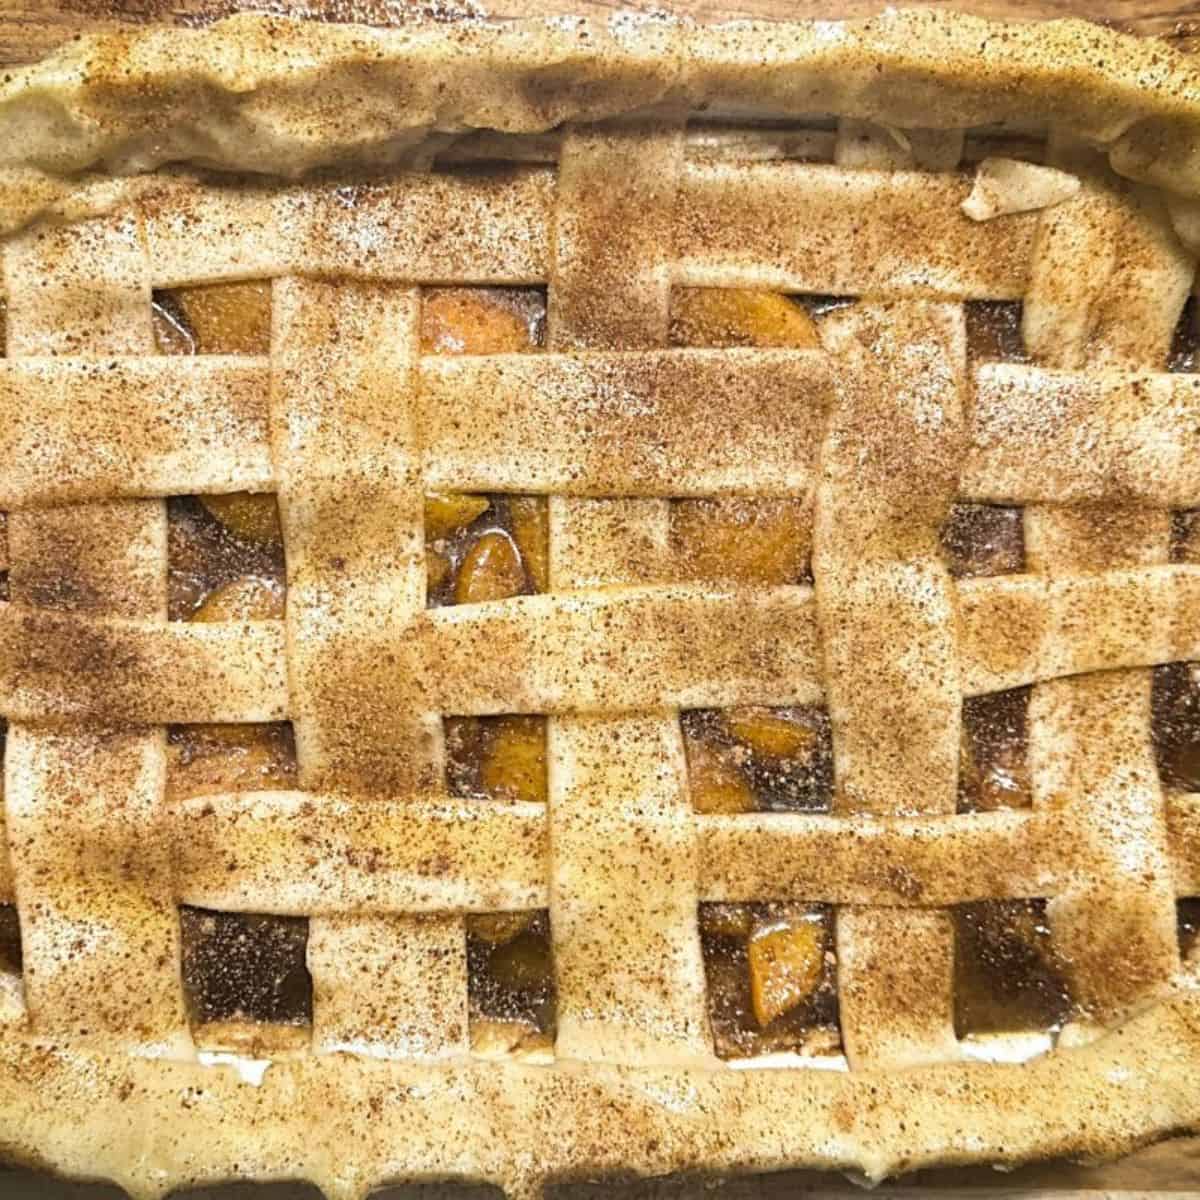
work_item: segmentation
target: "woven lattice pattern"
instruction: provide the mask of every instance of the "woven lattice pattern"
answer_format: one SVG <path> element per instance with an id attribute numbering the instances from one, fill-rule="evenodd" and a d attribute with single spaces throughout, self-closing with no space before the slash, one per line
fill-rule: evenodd
<path id="1" fill-rule="evenodd" d="M 1051 139 L 1044 161 L 1080 182 L 1065 200 L 985 221 L 966 217 L 962 135 L 923 131 L 904 142 L 854 121 L 814 135 L 831 162 L 757 161 L 694 152 L 682 122 L 568 129 L 549 163 L 464 174 L 403 175 L 365 187 L 214 184 L 167 176 L 114 215 L 14 234 L 3 246 L 8 358 L 0 361 L 0 507 L 8 511 L 10 600 L 0 607 L 0 710 L 9 722 L 0 899 L 20 912 L 24 987 L 0 993 L 5 1065 L 32 1043 L 56 1045 L 32 1076 L 0 1079 L 0 1109 L 40 1087 L 63 1094 L 45 1141 L 66 1169 L 100 1169 L 143 1191 L 224 1174 L 304 1175 L 348 1196 L 389 1175 L 469 1173 L 521 1188 L 563 1169 L 859 1165 L 872 1173 L 929 1160 L 1109 1149 L 1200 1120 L 1195 966 L 1180 959 L 1175 903 L 1200 889 L 1200 795 L 1164 791 L 1153 756 L 1150 667 L 1200 658 L 1200 564 L 1171 560 L 1171 513 L 1200 505 L 1200 376 L 1165 369 L 1196 271 L 1157 200 L 1066 139 Z M 697 909 L 703 902 L 769 900 L 833 905 L 838 1017 L 848 1073 L 729 1069 L 714 1057 Z M 179 906 L 311 918 L 312 1041 L 256 1089 L 198 1067 L 181 983 Z M 1076 1015 L 1053 1054 L 1024 1069 L 968 1062 L 955 1028 L 954 905 L 1045 899 L 1051 937 L 1069 966 Z M 832 727 L 834 794 L 830 813 L 699 815 L 690 804 L 681 710 L 823 705 Z M 168 622 L 166 496 L 239 490 L 278 493 L 287 559 L 286 621 Z M 421 500 L 430 489 L 550 495 L 550 587 L 543 595 L 428 609 Z M 464 914 L 548 908 L 559 1003 L 554 1064 L 480 1063 L 469 1058 Z M 671 498 L 740 495 L 804 500 L 811 524 L 813 585 L 726 589 L 673 579 L 667 528 Z M 763 288 L 858 299 L 823 317 L 820 348 L 711 350 L 667 346 L 673 287 Z M 287 720 L 297 733 L 297 790 L 166 798 L 166 725 Z M 437 358 L 419 352 L 421 287 L 451 283 L 546 286 L 550 324 L 544 353 Z M 447 797 L 443 716 L 548 714 L 548 805 Z M 153 290 L 246 278 L 273 280 L 271 355 L 171 358 L 153 353 Z M 957 813 L 963 700 L 1027 685 L 1031 808 Z M 1013 575 L 952 579 L 940 537 L 952 503 L 1024 505 L 1025 569 Z M 967 356 L 966 303 L 1022 300 L 1024 362 L 973 363 Z M 123 1167 L 87 1112 L 165 1112 L 155 1148 Z M 461 1145 L 438 1138 L 439 1118 L 471 1107 Z M 346 1136 L 369 1111 L 372 1132 L 342 1157 Z M 89 1062 L 87 1086 L 72 1084 L 74 1054 Z M 797 1115 L 785 1130 L 765 1118 L 784 1107 Z M 580 1124 L 554 1137 L 556 1108 Z M 319 1137 L 304 1109 L 332 1114 Z"/>

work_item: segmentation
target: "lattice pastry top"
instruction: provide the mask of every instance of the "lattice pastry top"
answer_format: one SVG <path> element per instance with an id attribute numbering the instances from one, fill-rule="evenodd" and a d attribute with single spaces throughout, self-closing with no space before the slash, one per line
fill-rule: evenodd
<path id="1" fill-rule="evenodd" d="M 7 721 L 0 890 L 0 1147 L 68 1174 L 113 1178 L 139 1197 L 227 1177 L 305 1178 L 348 1200 L 391 1178 L 466 1176 L 529 1194 L 555 1175 L 820 1166 L 881 1176 L 927 1164 L 1109 1155 L 1200 1122 L 1200 509 L 1200 391 L 1195 254 L 1200 243 L 1200 72 L 1165 49 L 1075 23 L 1011 27 L 925 13 L 856 24 L 695 29 L 661 21 L 384 31 L 241 18 L 206 29 L 90 39 L 0 84 L 0 212 L 6 357 L 0 360 L 0 713 Z"/>

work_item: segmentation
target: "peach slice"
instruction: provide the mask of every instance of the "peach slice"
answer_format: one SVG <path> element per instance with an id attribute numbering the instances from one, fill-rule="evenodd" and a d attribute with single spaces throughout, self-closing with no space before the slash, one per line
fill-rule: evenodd
<path id="1" fill-rule="evenodd" d="M 530 911 L 477 913 L 467 915 L 465 922 L 468 935 L 493 945 L 502 945 L 510 942 L 530 926 L 534 918 L 534 913 Z"/>
<path id="2" fill-rule="evenodd" d="M 455 602 L 459 604 L 478 603 L 503 599 L 520 594 L 525 588 L 526 580 L 519 553 L 514 543 L 506 533 L 494 529 L 480 537 L 469 550 L 461 566 L 455 587 Z"/>
<path id="3" fill-rule="evenodd" d="M 509 509 L 514 539 L 519 549 L 534 590 L 540 592 L 547 592 L 549 583 L 548 557 L 549 552 L 548 504 L 545 497 L 535 496 L 510 498 Z"/>
<path id="4" fill-rule="evenodd" d="M 441 354 L 491 354 L 527 351 L 536 345 L 529 321 L 515 306 L 505 303 L 502 297 L 484 288 L 461 287 L 457 288 L 430 288 L 424 292 L 421 321 L 421 348 L 424 353 Z"/>
<path id="5" fill-rule="evenodd" d="M 752 931 L 754 918 L 751 906 L 747 904 L 718 902 L 702 904 L 700 908 L 700 924 L 702 931 L 712 936 L 729 939 L 746 939 Z"/>
<path id="6" fill-rule="evenodd" d="M 279 513 L 275 495 L 266 493 L 235 492 L 221 495 L 201 495 L 199 499 L 204 508 L 225 527 L 244 540 L 256 543 L 280 542 L 282 535 Z"/>
<path id="7" fill-rule="evenodd" d="M 752 1005 L 756 1019 L 761 1027 L 810 998 L 820 980 L 824 957 L 823 940 L 819 926 L 811 920 L 799 919 L 773 923 L 751 934 L 748 950 Z"/>
<path id="8" fill-rule="evenodd" d="M 189 620 L 202 623 L 241 620 L 253 621 L 282 619 L 285 611 L 285 593 L 283 587 L 276 582 L 259 577 L 249 576 L 232 581 L 215 590 L 191 616 Z"/>
<path id="9" fill-rule="evenodd" d="M 707 814 L 754 812 L 756 806 L 754 794 L 747 779 L 735 765 L 726 761 L 718 751 L 701 739 L 687 737 L 685 741 L 690 794 L 694 811 Z"/>
<path id="10" fill-rule="evenodd" d="M 677 290 L 672 296 L 671 341 L 678 345 L 712 347 L 817 348 L 820 344 L 816 325 L 806 309 L 779 293 L 744 289 L 697 288 Z"/>
<path id="11" fill-rule="evenodd" d="M 773 757 L 793 757 L 811 748 L 816 740 L 816 732 L 792 717 L 763 707 L 731 708 L 725 715 L 725 722 L 733 736 L 759 753 Z"/>
<path id="12" fill-rule="evenodd" d="M 499 799 L 545 803 L 548 797 L 546 754 L 546 730 L 544 717 L 512 715 L 499 718 L 494 724 L 484 750 L 480 770 L 480 784 L 486 794 Z"/>
<path id="13" fill-rule="evenodd" d="M 490 506 L 486 496 L 460 493 L 432 493 L 425 496 L 424 509 L 425 539 L 429 542 L 453 536 L 472 522 Z"/>
<path id="14" fill-rule="evenodd" d="M 155 314 L 155 331 L 160 353 L 181 353 L 262 355 L 269 352 L 271 337 L 271 285 L 267 280 L 191 286 L 169 292 L 183 319 L 183 330 L 158 309 Z"/>

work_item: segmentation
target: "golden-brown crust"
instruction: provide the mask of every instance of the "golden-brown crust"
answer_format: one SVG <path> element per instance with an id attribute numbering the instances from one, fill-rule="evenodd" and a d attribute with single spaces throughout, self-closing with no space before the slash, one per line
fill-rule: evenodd
<path id="1" fill-rule="evenodd" d="M 1121 671 L 1048 681 L 1033 687 L 1029 703 L 1029 761 L 1034 808 L 1059 811 L 1075 822 L 1081 847 L 1095 865 L 1058 892 L 1046 908 L 1052 936 L 1068 959 L 1078 1014 L 1068 1038 L 1088 1038 L 1120 1015 L 1170 993 L 1182 966 L 1164 789 L 1154 756 L 1151 700 L 1152 678 L 1147 671 Z M 1043 213 L 1023 320 L 1026 344 L 1039 364 L 1100 370 L 1115 367 L 1162 369 L 1196 272 L 1196 264 L 1174 234 L 1158 194 L 1112 184 L 1091 150 L 1060 137 L 1048 143 L 1047 161 L 1076 173 L 1082 184 L 1076 195 Z M 1077 508 L 1035 505 L 1024 510 L 1028 565 L 1050 577 L 1168 560 L 1171 528 L 1164 514 L 1110 504 Z M 1068 279 L 1062 261 L 1083 246 L 1096 248 Z M 1140 847 L 1134 862 L 1126 851 L 1131 841 Z M 1107 263 L 1103 247 L 1120 248 Z"/>
<path id="2" fill-rule="evenodd" d="M 1019 1065 L 949 1064 L 893 1073 L 779 1070 L 658 1070 L 599 1066 L 560 1070 L 487 1061 L 437 1067 L 376 1062 L 357 1056 L 312 1056 L 271 1066 L 259 1088 L 240 1082 L 232 1071 L 118 1056 L 15 1037 L 0 1041 L 0 1103 L 7 1144 L 41 1146 L 42 1158 L 68 1174 L 109 1177 L 140 1198 L 223 1180 L 236 1160 L 243 1173 L 267 1180 L 309 1178 L 338 1200 L 364 1197 L 374 1184 L 397 1177 L 443 1179 L 448 1172 L 502 1185 L 512 1196 L 536 1197 L 544 1179 L 579 1173 L 660 1175 L 705 1166 L 714 1172 L 768 1171 L 803 1162 L 858 1169 L 873 1178 L 930 1165 L 986 1160 L 1010 1166 L 1055 1152 L 1085 1159 L 1115 1155 L 1168 1133 L 1195 1126 L 1200 1116 L 1200 1083 L 1177 1048 L 1196 1042 L 1199 1004 L 1193 994 L 1163 1003 L 1096 1042 Z M 456 1128 L 453 1160 L 446 1155 L 446 1123 Z M 589 1113 L 587 1121 L 562 1120 L 564 1113 Z"/>
<path id="3" fill-rule="evenodd" d="M 1198 400 L 1190 379 L 1162 371 L 1196 264 L 1184 245 L 1191 205 L 1117 178 L 1085 136 L 1120 169 L 1183 194 L 1199 190 L 1197 72 L 1172 54 L 1073 21 L 1035 28 L 903 12 L 847 26 L 693 28 L 657 21 L 373 31 L 246 17 L 208 30 L 90 40 L 0 86 L 9 227 L 59 209 L 1 244 L 11 361 L 0 365 L 0 501 L 10 506 L 11 601 L 0 604 L 0 711 L 11 720 L 0 889 L 28 930 L 26 990 L 0 1009 L 0 1143 L 71 1173 L 106 1174 L 143 1196 L 227 1176 L 306 1177 L 347 1200 L 390 1178 L 461 1173 L 529 1193 L 550 1176 L 583 1172 L 853 1167 L 875 1177 L 928 1163 L 1108 1154 L 1200 1121 L 1195 970 L 1174 948 L 1174 903 L 1200 880 L 1197 796 L 1164 794 L 1150 754 L 1148 666 L 1200 656 L 1200 566 L 1168 561 L 1169 506 L 1200 505 L 1200 479 L 1187 452 Z M 836 904 L 838 1005 L 849 1072 L 732 1070 L 713 1061 L 696 908 L 700 900 L 767 900 Z M 215 1030 L 189 1030 L 180 996 L 177 903 L 308 917 L 313 1018 L 257 1088 L 189 1060 Z M 1019 1068 L 971 1063 L 952 1018 L 954 904 L 1044 897 L 1084 1010 L 1054 1052 Z M 693 813 L 680 709 L 827 702 L 837 781 L 833 815 Z M 165 492 L 278 490 L 290 577 L 284 621 L 165 622 Z M 550 592 L 427 609 L 423 490 L 430 486 L 548 494 Z M 558 1061 L 539 1067 L 470 1061 L 464 913 L 546 907 L 558 961 Z M 681 583 L 670 498 L 780 496 L 812 527 L 812 586 Z M 163 722 L 286 720 L 297 726 L 298 789 L 173 798 L 164 785 Z M 767 287 L 863 299 L 818 320 L 819 348 L 668 349 L 673 286 Z M 151 357 L 152 288 L 270 278 L 271 355 L 190 363 Z M 442 717 L 548 714 L 546 805 L 447 800 Z M 962 698 L 1031 684 L 1032 810 L 955 814 Z M 421 354 L 422 285 L 546 285 L 547 350 L 443 359 Z M 962 493 L 1030 504 L 1022 574 L 954 581 L 943 562 L 938 528 Z M 1049 127 L 1049 182 L 974 212 L 960 161 L 996 162 L 990 138 L 963 129 L 1003 119 Z M 962 302 L 1026 300 L 1023 365 L 968 362 Z M 370 182 L 198 178 L 152 169 L 165 161 L 236 170 L 293 175 L 318 165 L 379 169 Z M 804 135 L 685 128 L 702 105 L 710 116 L 836 117 Z M 470 170 L 411 171 L 467 130 L 456 152 Z M 47 173 L 146 170 L 126 186 Z M 637 123 L 579 125 L 640 109 Z M 498 148 L 521 164 L 477 166 Z"/>
<path id="4" fill-rule="evenodd" d="M 51 177 L 100 168 L 131 174 L 179 161 L 292 176 L 329 164 L 391 165 L 417 154 L 428 135 L 482 129 L 537 133 L 567 121 L 591 121 L 660 106 L 796 117 L 824 112 L 908 127 L 958 128 L 1001 122 L 1053 127 L 1107 146 L 1116 170 L 1187 195 L 1200 190 L 1196 67 L 1170 49 L 1079 21 L 1001 24 L 956 14 L 914 9 L 841 24 L 831 38 L 828 23 L 693 26 L 685 22 L 557 20 L 380 30 L 243 14 L 202 30 L 156 29 L 84 37 L 41 64 L 11 72 L 0 91 L 0 168 L 19 171 L 7 179 L 9 224 L 65 198 Z"/>
<path id="5" fill-rule="evenodd" d="M 957 469 L 965 439 L 966 334 L 961 306 L 903 300 L 889 305 L 860 304 L 829 317 L 824 344 L 851 368 L 827 430 L 816 497 L 813 573 L 834 747 L 835 811 L 898 814 L 955 811 L 962 700 L 955 589 L 940 552 L 939 533 L 957 489 Z M 893 1071 L 958 1054 L 953 1021 L 953 925 L 947 912 L 845 907 L 836 916 L 840 1013 L 850 1068 L 886 1067 Z"/>

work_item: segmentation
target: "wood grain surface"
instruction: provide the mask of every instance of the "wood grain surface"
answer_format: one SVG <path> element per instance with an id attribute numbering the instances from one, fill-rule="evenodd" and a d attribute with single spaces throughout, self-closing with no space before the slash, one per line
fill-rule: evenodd
<path id="1" fill-rule="evenodd" d="M 605 15 L 619 9 L 685 14 L 706 22 L 748 17 L 771 20 L 865 16 L 889 7 L 885 0 L 0 0 L 0 63 L 30 62 L 80 32 L 126 27 L 144 23 L 201 24 L 240 10 L 257 10 L 342 21 L 354 20 L 382 25 L 477 16 L 509 17 L 563 13 Z M 895 6 L 945 8 L 1010 19 L 1040 19 L 1068 16 L 1083 17 L 1129 31 L 1163 38 L 1182 48 L 1200 50 L 1200 0 L 908 0 L 895 0 Z"/>

